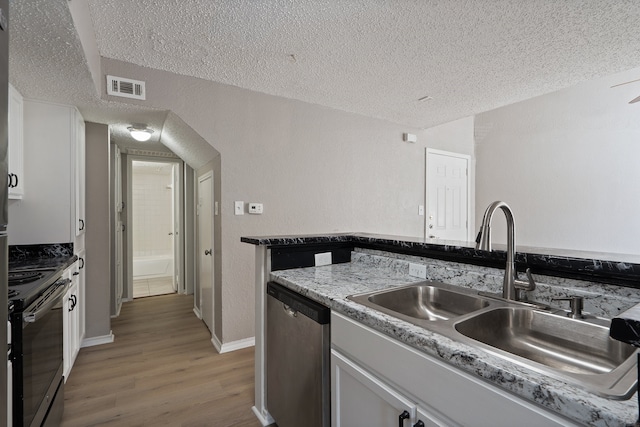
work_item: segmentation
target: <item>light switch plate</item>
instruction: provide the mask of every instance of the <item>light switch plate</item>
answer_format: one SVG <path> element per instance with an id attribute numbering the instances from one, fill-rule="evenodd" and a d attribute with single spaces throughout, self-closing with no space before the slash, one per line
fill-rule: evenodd
<path id="1" fill-rule="evenodd" d="M 234 214 L 237 215 L 244 215 L 244 202 L 242 201 L 235 201 L 234 204 Z"/>

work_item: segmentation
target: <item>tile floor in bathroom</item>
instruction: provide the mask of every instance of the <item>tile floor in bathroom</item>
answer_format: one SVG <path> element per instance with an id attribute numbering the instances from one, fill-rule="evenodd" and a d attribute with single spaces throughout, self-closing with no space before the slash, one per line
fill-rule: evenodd
<path id="1" fill-rule="evenodd" d="M 157 277 L 159 278 L 139 279 L 133 280 L 133 298 L 136 298 L 175 293 L 172 283 L 172 277 Z"/>

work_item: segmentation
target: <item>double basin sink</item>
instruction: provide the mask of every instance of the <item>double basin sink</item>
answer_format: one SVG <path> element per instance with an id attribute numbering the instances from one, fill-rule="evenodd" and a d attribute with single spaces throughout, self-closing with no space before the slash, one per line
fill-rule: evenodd
<path id="1" fill-rule="evenodd" d="M 351 300 L 466 344 L 478 347 L 540 373 L 578 385 L 593 393 L 612 399 L 627 399 L 635 392 L 636 380 L 636 360 L 634 347 L 610 338 L 608 320 L 599 318 L 580 320 L 567 317 L 565 311 L 544 306 L 504 300 L 481 295 L 473 291 L 436 282 L 422 282 L 403 287 L 351 296 Z"/>

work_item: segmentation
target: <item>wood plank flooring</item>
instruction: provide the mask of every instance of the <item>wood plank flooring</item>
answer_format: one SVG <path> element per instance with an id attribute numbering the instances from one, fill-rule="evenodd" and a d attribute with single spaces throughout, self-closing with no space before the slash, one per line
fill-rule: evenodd
<path id="1" fill-rule="evenodd" d="M 81 349 L 65 387 L 65 408 L 62 427 L 117 426 L 166 426 L 199 427 L 217 426 L 257 427 L 261 426 L 251 409 L 254 399 L 254 347 L 219 355 L 212 346 L 208 329 L 193 313 L 193 297 L 176 294 L 138 299 L 123 305 L 120 316 L 112 321 L 112 329 L 115 336 L 115 343 Z"/>

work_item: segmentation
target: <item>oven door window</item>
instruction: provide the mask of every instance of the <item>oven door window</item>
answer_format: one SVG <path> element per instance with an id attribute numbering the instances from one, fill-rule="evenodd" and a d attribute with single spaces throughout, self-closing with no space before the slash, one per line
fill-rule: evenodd
<path id="1" fill-rule="evenodd" d="M 62 362 L 63 348 L 63 305 L 61 303 L 56 305 L 41 318 L 32 323 L 23 323 L 22 337 L 23 341 L 23 390 L 24 426 L 30 425 L 54 378 Z"/>

